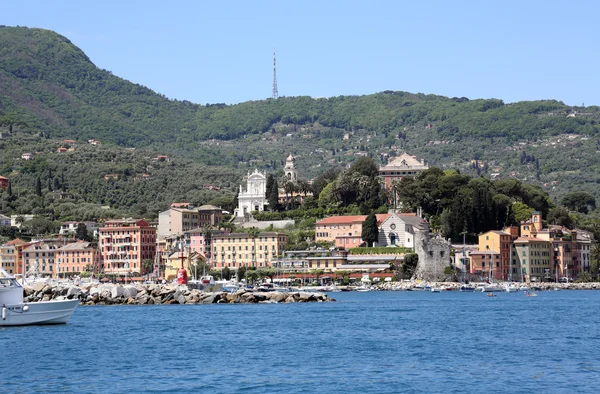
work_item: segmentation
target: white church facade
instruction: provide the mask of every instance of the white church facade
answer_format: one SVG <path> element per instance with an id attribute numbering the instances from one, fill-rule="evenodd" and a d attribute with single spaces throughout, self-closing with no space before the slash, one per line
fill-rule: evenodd
<path id="1" fill-rule="evenodd" d="M 248 214 L 250 214 L 254 211 L 262 212 L 268 204 L 266 197 L 266 173 L 261 173 L 256 169 L 252 174 L 248 173 L 246 191 L 243 190 L 243 185 L 240 185 L 240 188 L 238 196 L 238 207 L 235 211 L 235 217 L 244 217 Z"/>

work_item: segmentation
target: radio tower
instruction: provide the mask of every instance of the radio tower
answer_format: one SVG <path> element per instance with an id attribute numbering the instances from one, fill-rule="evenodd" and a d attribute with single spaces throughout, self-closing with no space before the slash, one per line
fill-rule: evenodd
<path id="1" fill-rule="evenodd" d="M 274 50 L 274 59 L 273 78 L 272 98 L 277 100 L 278 96 L 277 80 L 276 71 L 276 58 L 275 47 Z"/>

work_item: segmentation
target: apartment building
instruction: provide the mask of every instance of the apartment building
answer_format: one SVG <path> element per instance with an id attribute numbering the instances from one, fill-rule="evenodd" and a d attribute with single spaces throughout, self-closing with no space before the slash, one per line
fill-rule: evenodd
<path id="1" fill-rule="evenodd" d="M 98 255 L 96 246 L 89 242 L 79 241 L 64 245 L 55 251 L 55 258 L 57 270 L 57 276 L 61 278 L 77 275 L 84 271 L 93 272 L 98 272 Z"/>
<path id="2" fill-rule="evenodd" d="M 203 228 L 209 226 L 215 226 L 222 220 L 222 209 L 218 207 L 210 205 L 203 205 L 197 208 L 184 208 L 172 207 L 165 211 L 159 213 L 158 238 L 161 240 L 170 235 L 177 235 L 190 230 L 198 228 Z"/>
<path id="3" fill-rule="evenodd" d="M 104 273 L 117 274 L 123 274 L 142 271 L 142 261 L 146 259 L 150 259 L 154 260 L 156 249 L 156 228 L 150 226 L 147 221 L 140 219 L 130 219 L 113 220 L 105 221 L 104 226 L 99 229 L 99 240 L 100 262 L 101 268 Z"/>
<path id="4" fill-rule="evenodd" d="M 23 274 L 22 257 L 22 252 L 23 248 L 30 244 L 20 239 L 15 239 L 5 243 L 0 246 L 0 264 L 4 270 L 13 275 Z"/>
<path id="5" fill-rule="evenodd" d="M 211 265 L 216 269 L 227 267 L 235 269 L 242 266 L 265 267 L 270 267 L 273 260 L 282 254 L 288 242 L 288 235 L 283 233 L 271 232 L 261 232 L 254 238 L 246 233 L 217 234 L 212 237 L 212 245 L 213 249 Z"/>

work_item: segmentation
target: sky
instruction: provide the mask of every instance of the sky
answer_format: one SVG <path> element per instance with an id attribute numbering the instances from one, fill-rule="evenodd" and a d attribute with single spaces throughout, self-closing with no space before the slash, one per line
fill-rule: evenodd
<path id="1" fill-rule="evenodd" d="M 0 25 L 48 28 L 65 36 L 85 52 L 95 65 L 125 79 L 145 86 L 172 99 L 185 100 L 200 104 L 213 103 L 231 104 L 271 97 L 273 82 L 273 49 L 277 54 L 277 78 L 279 95 L 323 97 L 370 94 L 387 90 L 434 94 L 451 97 L 496 98 L 509 102 L 555 98 L 570 105 L 600 105 L 600 62 L 598 17 L 600 5 L 599 1 L 507 0 L 502 1 L 306 0 L 238 0 L 168 0 L 112 0 L 92 1 L 70 0 L 5 0 L 0 8 Z"/>

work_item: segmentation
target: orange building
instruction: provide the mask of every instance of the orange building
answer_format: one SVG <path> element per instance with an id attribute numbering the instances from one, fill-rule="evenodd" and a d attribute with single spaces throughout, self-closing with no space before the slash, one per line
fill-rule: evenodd
<path id="1" fill-rule="evenodd" d="M 58 269 L 58 277 L 66 277 L 72 275 L 78 275 L 82 272 L 87 271 L 96 273 L 98 270 L 98 258 L 97 249 L 89 242 L 80 241 L 68 244 L 56 250 L 55 255 L 56 265 Z"/>
<path id="2" fill-rule="evenodd" d="M 315 239 L 317 242 L 321 241 L 334 243 L 336 246 L 346 248 L 358 247 L 362 242 L 362 225 L 368 215 L 358 215 L 356 216 L 334 216 L 323 219 L 315 223 Z M 389 214 L 376 214 L 378 226 L 390 216 Z"/>
<path id="3" fill-rule="evenodd" d="M 103 226 L 99 230 L 99 239 L 100 261 L 101 267 L 104 273 L 119 274 L 123 274 L 142 271 L 142 261 L 146 259 L 154 260 L 156 248 L 156 228 L 150 226 L 147 221 L 140 219 L 130 219 L 112 220 L 106 221 Z"/>

